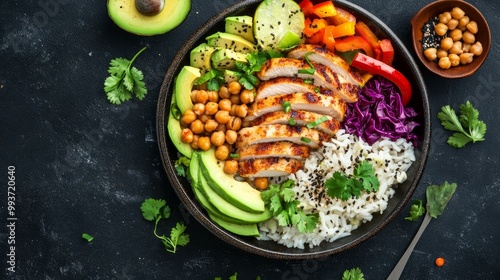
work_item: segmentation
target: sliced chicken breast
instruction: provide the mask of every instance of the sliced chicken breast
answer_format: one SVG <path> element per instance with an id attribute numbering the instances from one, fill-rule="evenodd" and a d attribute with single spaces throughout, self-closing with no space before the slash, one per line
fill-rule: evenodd
<path id="1" fill-rule="evenodd" d="M 272 58 L 266 62 L 258 73 L 258 77 L 262 80 L 266 81 L 272 79 L 280 77 L 297 77 L 303 79 L 309 79 L 313 81 L 314 85 L 332 90 L 336 94 L 340 96 L 344 100 L 349 103 L 356 102 L 358 98 L 359 85 L 347 82 L 347 80 L 326 66 L 321 64 L 313 64 L 314 68 L 314 73 L 307 73 L 307 70 L 311 70 L 311 66 L 303 60 L 288 58 Z"/>
<path id="2" fill-rule="evenodd" d="M 244 160 L 270 157 L 291 158 L 298 160 L 303 160 L 309 157 L 310 153 L 309 147 L 302 145 L 289 142 L 273 142 L 269 143 L 261 143 L 253 145 L 246 146 L 239 148 L 236 152 L 239 156 L 240 161 Z"/>
<path id="3" fill-rule="evenodd" d="M 307 83 L 304 79 L 293 77 L 280 77 L 265 81 L 263 81 L 259 86 L 254 100 L 260 100 L 272 96 L 285 94 L 289 94 L 299 92 L 319 92 L 320 88 L 310 83 Z"/>
<path id="4" fill-rule="evenodd" d="M 264 177 L 287 176 L 293 173 L 295 173 L 302 168 L 302 164 L 299 160 L 287 158 L 270 157 L 272 158 L 253 159 L 245 160 L 239 162 L 239 172 L 240 176 L 249 178 Z"/>
<path id="5" fill-rule="evenodd" d="M 328 134 L 332 136 L 337 132 L 340 127 L 340 122 L 333 118 L 333 117 L 302 110 L 292 110 L 287 113 L 283 111 L 276 111 L 265 114 L 250 123 L 244 123 L 244 126 L 251 126 L 273 124 L 290 124 L 290 122 L 295 123 L 295 125 L 301 126 L 314 125 L 314 128 Z"/>
<path id="6" fill-rule="evenodd" d="M 344 59 L 332 52 L 321 46 L 316 45 L 304 44 L 299 45 L 288 53 L 288 57 L 296 59 L 305 59 L 306 55 L 308 60 L 312 62 L 324 65 L 328 67 L 332 70 L 340 75 L 349 82 L 360 86 L 363 82 L 362 78 L 359 72 L 356 68 L 351 67 Z"/>
<path id="7" fill-rule="evenodd" d="M 294 126 L 279 124 L 273 124 L 269 125 L 262 125 L 243 128 L 238 131 L 238 136 L 234 146 L 238 149 L 247 145 L 252 145 L 261 143 L 280 142 L 286 141 L 307 146 L 314 149 L 318 148 L 321 142 L 329 140 L 331 137 L 325 133 L 315 129 L 310 129 L 300 126 Z"/>
<path id="8" fill-rule="evenodd" d="M 336 95 L 332 95 L 330 96 L 313 92 L 308 92 L 306 93 L 297 93 L 271 96 L 254 102 L 249 108 L 247 117 L 245 117 L 245 121 L 249 122 L 268 113 L 281 110 L 284 111 L 283 103 L 288 102 L 291 110 L 302 110 L 330 116 L 339 121 L 343 121 L 347 106 L 345 102 Z"/>

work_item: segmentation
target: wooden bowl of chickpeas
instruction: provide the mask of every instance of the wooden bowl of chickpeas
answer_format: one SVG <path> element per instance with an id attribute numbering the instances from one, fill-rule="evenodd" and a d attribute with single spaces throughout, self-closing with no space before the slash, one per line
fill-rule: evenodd
<path id="1" fill-rule="evenodd" d="M 491 40 L 490 30 L 486 20 L 479 10 L 469 3 L 459 0 L 438 0 L 423 7 L 411 20 L 412 28 L 413 45 L 415 52 L 422 63 L 428 70 L 444 78 L 460 78 L 467 77 L 475 73 L 484 62 L 487 57 L 490 48 Z"/>

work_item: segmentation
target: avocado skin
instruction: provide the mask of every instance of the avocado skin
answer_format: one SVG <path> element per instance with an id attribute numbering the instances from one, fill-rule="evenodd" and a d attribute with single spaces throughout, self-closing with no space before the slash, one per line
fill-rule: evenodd
<path id="1" fill-rule="evenodd" d="M 108 15 L 116 25 L 126 31 L 137 35 L 150 36 L 163 34 L 173 29 L 181 24 L 186 18 L 191 8 L 191 0 L 168 0 L 163 9 L 159 14 L 150 16 L 141 14 L 137 9 L 135 4 L 135 0 L 108 0 L 107 5 Z"/>

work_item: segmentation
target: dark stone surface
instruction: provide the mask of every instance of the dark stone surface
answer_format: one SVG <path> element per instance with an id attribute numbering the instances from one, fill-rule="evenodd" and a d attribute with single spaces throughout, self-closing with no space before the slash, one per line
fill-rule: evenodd
<path id="1" fill-rule="evenodd" d="M 190 15 L 180 27 L 163 36 L 141 37 L 126 33 L 114 25 L 107 15 L 105 1 L 22 0 L 0 2 L 0 175 L 0 218 L 3 224 L 0 233 L 2 279 L 212 279 L 217 276 L 227 279 L 237 271 L 239 279 L 255 279 L 257 275 L 265 279 L 340 279 L 344 270 L 359 266 L 367 279 L 385 279 L 395 265 L 417 231 L 419 224 L 403 220 L 410 206 L 377 235 L 353 249 L 321 260 L 287 261 L 268 260 L 237 250 L 221 241 L 186 214 L 165 176 L 158 152 L 155 128 L 156 99 L 163 76 L 175 52 L 193 31 L 218 11 L 238 1 L 193 1 Z M 458 80 L 447 80 L 434 76 L 422 69 L 428 88 L 432 110 L 432 145 L 427 167 L 413 199 L 424 199 L 425 188 L 430 184 L 457 182 L 459 187 L 443 215 L 432 221 L 413 252 L 402 279 L 500 279 L 500 221 L 497 216 L 500 211 L 499 149 L 498 145 L 500 121 L 498 115 L 500 81 L 499 46 L 499 1 L 469 1 L 483 12 L 489 22 L 493 38 L 488 60 L 474 76 Z M 102 91 L 109 61 L 117 56 L 131 58 L 143 45 L 148 47 L 134 65 L 144 71 L 149 93 L 144 101 L 133 100 L 119 106 L 110 105 Z M 441 107 L 448 104 L 455 108 L 470 99 L 488 126 L 486 141 L 467 146 L 460 150 L 449 147 L 445 142 L 449 133 L 442 128 L 436 116 Z M 150 197 L 166 199 L 173 212 L 171 218 L 158 229 L 163 232 L 181 220 L 187 221 L 191 242 L 174 254 L 167 253 L 152 233 L 153 225 L 142 218 L 139 207 L 143 200 Z M 385 21 L 410 49 L 411 43 L 409 20 L 416 11 L 430 1 L 354 0 L 358 4 Z M 9 235 L 7 214 L 8 166 L 15 166 L 15 215 L 17 219 L 15 231 L 15 273 L 8 273 Z M 446 258 L 446 265 L 438 269 L 434 264 L 435 257 Z M 83 231 L 96 237 L 91 244 L 81 238 Z"/>

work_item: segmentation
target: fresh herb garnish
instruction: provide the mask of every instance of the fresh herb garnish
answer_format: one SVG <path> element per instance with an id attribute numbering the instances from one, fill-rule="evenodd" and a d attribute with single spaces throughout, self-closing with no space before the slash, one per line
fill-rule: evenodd
<path id="1" fill-rule="evenodd" d="M 411 206 L 408 217 L 405 217 L 405 220 L 413 221 L 417 221 L 419 218 L 425 214 L 425 208 L 423 205 L 423 204 L 422 200 L 415 199 L 417 200 L 414 200 Z"/>
<path id="2" fill-rule="evenodd" d="M 288 124 L 292 126 L 295 126 L 297 123 L 294 118 L 291 118 L 288 120 Z"/>
<path id="3" fill-rule="evenodd" d="M 442 185 L 432 185 L 427 187 L 426 191 L 427 205 L 427 209 L 428 213 L 431 217 L 436 218 L 443 213 L 445 207 L 451 198 L 457 187 L 456 183 L 449 184 L 446 180 Z"/>
<path id="4" fill-rule="evenodd" d="M 190 159 L 184 156 L 180 156 L 178 160 L 175 161 L 174 166 L 175 169 L 177 174 L 180 176 L 185 177 L 186 175 L 186 171 L 189 166 L 190 162 Z"/>
<path id="5" fill-rule="evenodd" d="M 259 83 L 259 79 L 253 74 L 260 71 L 265 62 L 271 58 L 277 57 L 281 57 L 282 55 L 281 53 L 273 51 L 260 51 L 247 54 L 247 62 L 245 63 L 236 61 L 235 64 L 237 69 L 236 71 L 241 73 L 241 76 L 238 81 L 242 84 L 245 89 L 252 90 Z"/>
<path id="6" fill-rule="evenodd" d="M 230 153 L 229 157 L 230 155 L 230 158 L 236 159 L 239 158 L 239 154 L 237 153 Z"/>
<path id="7" fill-rule="evenodd" d="M 306 214 L 302 209 L 298 207 L 299 201 L 295 200 L 295 194 L 293 188 L 294 184 L 294 180 L 288 180 L 280 184 L 270 184 L 269 189 L 261 192 L 261 196 L 266 205 L 277 220 L 279 225 L 284 226 L 295 225 L 301 233 L 312 232 L 316 227 L 318 220 L 318 214 Z"/>
<path id="8" fill-rule="evenodd" d="M 282 103 L 281 106 L 284 110 L 285 113 L 289 113 L 291 109 L 291 103 L 288 101 L 286 101 Z"/>
<path id="9" fill-rule="evenodd" d="M 82 236 L 82 238 L 86 240 L 86 241 L 90 243 L 91 242 L 93 241 L 94 237 L 86 233 L 83 233 Z"/>
<path id="10" fill-rule="evenodd" d="M 298 73 L 303 74 L 313 75 L 314 74 L 316 70 L 314 65 L 309 59 L 309 55 L 313 54 L 313 52 L 307 52 L 304 57 L 306 62 L 310 67 L 311 68 L 305 69 L 300 69 L 298 72 Z"/>
<path id="11" fill-rule="evenodd" d="M 451 147 L 461 148 L 471 141 L 474 143 L 480 141 L 484 141 L 484 136 L 486 132 L 486 124 L 482 121 L 478 119 L 479 115 L 479 111 L 473 107 L 469 101 L 464 104 L 460 105 L 460 116 L 457 116 L 454 110 L 448 105 L 442 107 L 442 111 L 438 113 L 437 117 L 440 119 L 442 126 L 446 129 L 457 132 L 448 138 L 447 142 Z"/>
<path id="12" fill-rule="evenodd" d="M 327 121 L 329 119 L 325 116 L 322 116 L 322 117 L 318 119 L 307 124 L 306 127 L 310 129 L 313 128 L 314 128 L 322 123 Z"/>
<path id="13" fill-rule="evenodd" d="M 108 72 L 111 75 L 104 80 L 104 90 L 107 96 L 107 99 L 113 104 L 119 105 L 123 102 L 130 100 L 134 94 L 139 100 L 145 99 L 144 98 L 147 93 L 147 89 L 143 80 L 143 72 L 132 66 L 135 59 L 147 48 L 145 47 L 135 54 L 135 56 L 130 60 L 123 58 L 116 58 L 111 60 Z"/>
<path id="14" fill-rule="evenodd" d="M 331 197 L 340 199 L 345 201 L 354 196 L 357 198 L 360 196 L 362 191 L 378 191 L 379 185 L 379 181 L 375 174 L 375 171 L 371 163 L 367 161 L 361 161 L 355 169 L 353 175 L 348 176 L 344 173 L 337 171 L 333 173 L 332 177 L 326 180 L 325 185 L 327 192 Z"/>
<path id="15" fill-rule="evenodd" d="M 207 90 L 218 91 L 220 88 L 224 83 L 224 73 L 221 71 L 216 69 L 212 69 L 200 77 L 195 81 L 195 85 L 200 85 L 206 83 Z"/>
<path id="16" fill-rule="evenodd" d="M 302 69 L 298 70 L 298 73 L 302 74 L 313 75 L 315 73 L 315 69 L 313 68 L 309 68 L 307 69 Z"/>
<path id="17" fill-rule="evenodd" d="M 310 143 L 311 141 L 311 139 L 306 137 L 301 137 L 301 141 L 305 143 Z"/>
<path id="18" fill-rule="evenodd" d="M 342 278 L 342 280 L 365 280 L 364 275 L 360 269 L 359 267 L 355 268 L 352 268 L 354 269 L 344 271 Z"/>
<path id="19" fill-rule="evenodd" d="M 160 220 L 169 218 L 170 214 L 170 209 L 165 200 L 161 199 L 154 199 L 150 198 L 145 200 L 142 204 L 140 208 L 143 216 L 146 220 L 155 222 L 155 225 L 153 233 L 163 244 L 168 252 L 175 253 L 177 249 L 177 246 L 186 246 L 189 242 L 189 235 L 185 233 L 186 227 L 183 223 L 177 223 L 175 227 L 171 229 L 170 238 L 163 235 L 157 235 L 157 227 Z"/>

